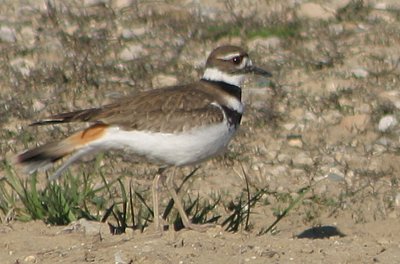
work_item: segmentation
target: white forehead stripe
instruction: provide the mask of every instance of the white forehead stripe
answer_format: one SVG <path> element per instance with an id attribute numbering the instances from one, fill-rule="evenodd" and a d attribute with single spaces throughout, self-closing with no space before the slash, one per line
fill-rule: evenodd
<path id="1" fill-rule="evenodd" d="M 238 67 L 240 69 L 244 69 L 245 67 L 252 66 L 252 62 L 249 58 L 245 57 L 242 61 Z"/>
<path id="2" fill-rule="evenodd" d="M 243 83 L 244 79 L 244 75 L 238 74 L 240 75 L 231 75 L 227 73 L 221 71 L 215 68 L 206 68 L 206 69 L 203 75 L 203 79 L 209 80 L 212 81 L 219 81 L 223 82 L 240 87 Z"/>
<path id="3" fill-rule="evenodd" d="M 217 57 L 218 59 L 225 60 L 230 60 L 234 58 L 235 57 L 237 57 L 241 55 L 241 53 L 230 53 L 232 54 L 224 55 L 226 56 Z"/>
<path id="4" fill-rule="evenodd" d="M 246 66 L 252 66 L 253 64 L 251 59 L 247 58 L 246 58 L 245 62 L 246 60 Z"/>

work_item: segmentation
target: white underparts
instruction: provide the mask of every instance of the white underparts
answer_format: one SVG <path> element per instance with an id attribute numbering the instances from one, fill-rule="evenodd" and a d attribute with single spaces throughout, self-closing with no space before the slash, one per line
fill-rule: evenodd
<path id="1" fill-rule="evenodd" d="M 90 153 L 94 153 L 109 150 L 123 150 L 138 156 L 145 157 L 148 161 L 157 163 L 163 166 L 182 166 L 196 164 L 215 156 L 223 152 L 236 132 L 235 126 L 230 125 L 226 121 L 213 125 L 195 128 L 189 131 L 175 134 L 173 133 L 168 133 L 144 131 L 127 131 L 117 127 L 109 127 L 106 133 L 102 137 L 87 144 L 72 154 L 69 158 L 49 179 L 54 180 L 58 178 L 67 167 L 80 158 Z"/>
<path id="2" fill-rule="evenodd" d="M 112 149 L 120 149 L 129 151 L 146 158 L 150 161 L 169 166 L 181 166 L 195 164 L 201 162 L 218 154 L 225 149 L 235 132 L 234 126 L 229 126 L 225 120 L 224 122 L 208 126 L 194 128 L 192 130 L 176 134 L 172 133 L 167 133 L 144 131 L 128 131 L 115 127 L 110 127 L 105 135 L 101 138 L 89 144 L 88 148 L 101 150 Z"/>
<path id="3" fill-rule="evenodd" d="M 203 79 L 209 80 L 212 81 L 221 81 L 239 87 L 243 84 L 244 78 L 245 76 L 241 74 L 237 75 L 232 75 L 221 71 L 215 68 L 206 68 L 205 73 L 204 71 Z"/>

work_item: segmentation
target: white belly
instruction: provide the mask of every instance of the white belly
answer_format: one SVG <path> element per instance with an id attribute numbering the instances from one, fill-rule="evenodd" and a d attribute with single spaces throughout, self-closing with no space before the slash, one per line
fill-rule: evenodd
<path id="1" fill-rule="evenodd" d="M 92 148 L 113 149 L 126 149 L 138 155 L 146 158 L 153 162 L 161 163 L 162 165 L 177 166 L 188 165 L 198 163 L 216 155 L 225 149 L 235 132 L 235 128 L 229 126 L 224 122 L 207 127 L 199 128 L 177 134 L 167 133 L 154 133 L 143 131 L 125 131 L 117 127 L 110 127 L 106 135 L 100 139 L 90 144 Z"/>

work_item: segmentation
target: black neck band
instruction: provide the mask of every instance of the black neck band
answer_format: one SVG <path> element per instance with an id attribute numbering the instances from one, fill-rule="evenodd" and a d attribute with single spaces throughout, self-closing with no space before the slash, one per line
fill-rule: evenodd
<path id="1" fill-rule="evenodd" d="M 227 93 L 235 97 L 239 100 L 241 100 L 241 88 L 235 85 L 229 84 L 223 81 L 216 81 L 205 79 L 203 77 L 202 81 L 205 81 L 211 83 L 215 85 Z"/>

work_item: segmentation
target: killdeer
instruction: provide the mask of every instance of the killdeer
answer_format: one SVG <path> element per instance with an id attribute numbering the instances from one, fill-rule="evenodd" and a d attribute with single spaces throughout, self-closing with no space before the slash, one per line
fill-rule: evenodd
<path id="1" fill-rule="evenodd" d="M 206 62 L 206 66 L 203 76 L 199 81 L 185 85 L 167 87 L 138 93 L 105 106 L 54 115 L 46 119 L 35 122 L 30 125 L 41 125 L 74 122 L 88 122 L 92 125 L 62 140 L 40 146 L 24 152 L 17 156 L 17 163 L 25 165 L 30 173 L 38 169 L 52 164 L 68 155 L 69 159 L 62 165 L 58 169 L 50 179 L 57 179 L 65 169 L 75 161 L 88 154 L 110 149 L 127 150 L 145 158 L 150 162 L 160 164 L 160 169 L 153 182 L 152 188 L 154 213 L 154 226 L 159 229 L 158 192 L 158 183 L 166 168 L 197 164 L 220 153 L 225 149 L 235 133 L 240 123 L 244 108 L 241 99 L 241 87 L 246 73 L 252 73 L 270 77 L 270 73 L 260 68 L 254 66 L 247 53 L 242 48 L 235 46 L 221 46 L 212 51 Z M 170 173 L 167 178 L 166 183 L 171 196 L 186 228 L 196 229 L 196 225 L 192 224 L 188 218 L 174 188 L 173 181 L 174 173 Z"/>

